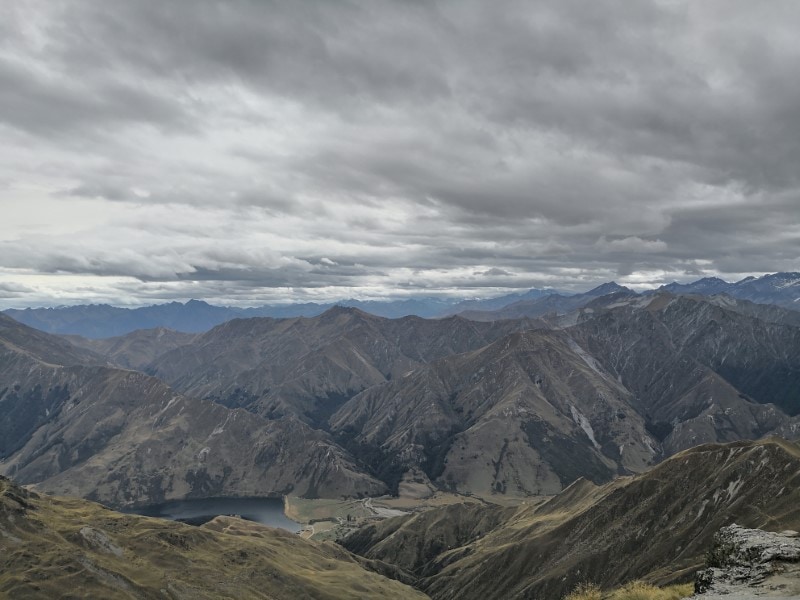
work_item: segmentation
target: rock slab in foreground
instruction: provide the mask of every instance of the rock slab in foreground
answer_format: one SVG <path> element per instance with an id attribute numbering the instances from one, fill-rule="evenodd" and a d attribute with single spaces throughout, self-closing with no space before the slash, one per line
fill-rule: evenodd
<path id="1" fill-rule="evenodd" d="M 734 524 L 720 530 L 707 557 L 708 568 L 697 573 L 695 583 L 695 597 L 705 600 L 723 599 L 728 600 L 743 600 L 761 597 L 800 599 L 800 534 L 794 531 L 774 533 L 756 529 L 747 529 Z"/>

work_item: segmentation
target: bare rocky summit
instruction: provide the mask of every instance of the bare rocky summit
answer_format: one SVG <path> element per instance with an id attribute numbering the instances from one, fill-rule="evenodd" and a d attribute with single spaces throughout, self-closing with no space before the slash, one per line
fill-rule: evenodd
<path id="1" fill-rule="evenodd" d="M 764 531 L 759 529 L 750 529 L 734 524 L 722 529 L 716 534 L 713 545 L 707 556 L 708 568 L 697 573 L 695 582 L 696 598 L 707 600 L 742 600 L 759 597 L 794 599 L 800 599 L 800 533 L 790 530 L 778 533 Z"/>

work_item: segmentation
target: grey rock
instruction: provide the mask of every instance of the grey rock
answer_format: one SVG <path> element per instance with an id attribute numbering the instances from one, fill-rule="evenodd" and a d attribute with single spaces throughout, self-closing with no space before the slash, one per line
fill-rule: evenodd
<path id="1" fill-rule="evenodd" d="M 695 581 L 695 597 L 710 600 L 721 598 L 732 600 L 761 597 L 787 598 L 800 599 L 800 535 L 795 531 L 769 532 L 758 529 L 748 529 L 735 524 L 720 530 L 715 537 L 713 545 L 707 556 L 708 568 L 697 573 Z"/>

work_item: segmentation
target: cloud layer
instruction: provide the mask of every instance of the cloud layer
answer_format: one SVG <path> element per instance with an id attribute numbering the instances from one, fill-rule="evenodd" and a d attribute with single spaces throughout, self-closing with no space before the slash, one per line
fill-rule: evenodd
<path id="1" fill-rule="evenodd" d="M 150 1 L 33 0 L 0 5 L 0 281 L 0 306 L 98 301 L 133 304 L 196 297 L 233 304 L 423 294 L 481 294 L 545 284 L 580 290 L 610 278 L 637 287 L 716 274 L 730 279 L 756 273 L 800 269 L 800 81 L 795 74 L 800 55 L 800 9 L 796 2 L 565 0 L 558 2 L 359 2 L 236 0 Z"/>

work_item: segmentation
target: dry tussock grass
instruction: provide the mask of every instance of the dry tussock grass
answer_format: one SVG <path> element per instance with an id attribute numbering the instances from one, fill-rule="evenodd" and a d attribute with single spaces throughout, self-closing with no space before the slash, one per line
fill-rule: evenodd
<path id="1" fill-rule="evenodd" d="M 688 584 L 659 588 L 640 581 L 634 581 L 612 592 L 604 594 L 597 585 L 589 583 L 580 584 L 565 600 L 680 600 L 689 596 L 693 593 L 693 584 Z"/>

